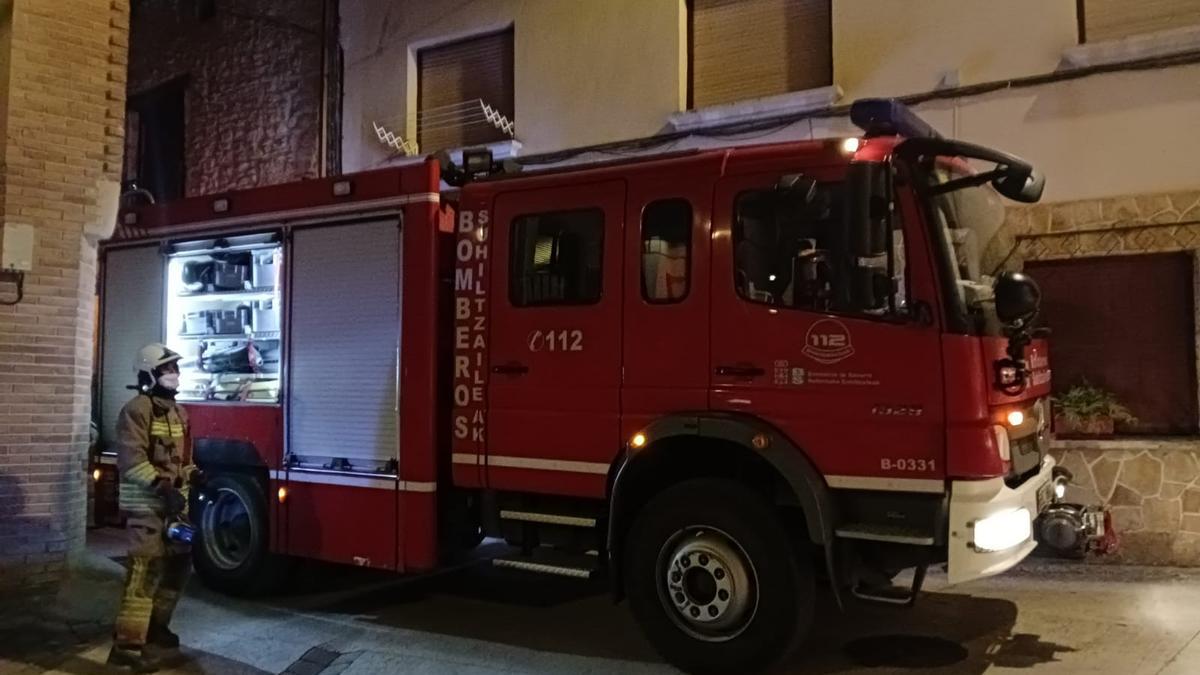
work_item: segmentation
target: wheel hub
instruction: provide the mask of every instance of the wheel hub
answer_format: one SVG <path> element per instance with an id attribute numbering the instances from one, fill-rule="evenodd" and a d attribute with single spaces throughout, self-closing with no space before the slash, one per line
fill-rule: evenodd
<path id="1" fill-rule="evenodd" d="M 750 623 L 757 605 L 757 590 L 754 571 L 741 547 L 724 533 L 709 529 L 696 529 L 680 533 L 664 546 L 664 593 L 672 608 L 672 614 L 681 628 L 699 638 L 709 641 L 723 641 L 735 637 Z"/>
<path id="2" fill-rule="evenodd" d="M 204 535 L 201 540 L 210 560 L 221 569 L 233 570 L 245 563 L 252 551 L 252 544 L 256 536 L 255 527 L 248 506 L 236 491 L 225 488 L 221 488 L 215 497 L 205 502 L 201 518 L 201 525 Z"/>

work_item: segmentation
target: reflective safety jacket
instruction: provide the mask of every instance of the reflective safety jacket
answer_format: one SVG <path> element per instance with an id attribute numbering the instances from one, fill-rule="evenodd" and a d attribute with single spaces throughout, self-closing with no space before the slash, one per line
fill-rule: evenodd
<path id="1" fill-rule="evenodd" d="M 192 470 L 188 418 L 185 410 L 173 400 L 149 394 L 140 393 L 125 405 L 119 415 L 116 426 L 116 441 L 120 479 L 119 502 L 121 510 L 133 514 L 162 514 L 164 510 L 162 499 L 156 494 L 157 482 L 163 479 L 175 485 L 186 495 L 189 475 Z"/>

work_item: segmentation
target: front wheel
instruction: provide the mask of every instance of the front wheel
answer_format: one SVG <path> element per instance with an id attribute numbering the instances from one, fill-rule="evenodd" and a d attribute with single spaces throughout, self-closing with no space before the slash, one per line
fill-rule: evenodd
<path id="1" fill-rule="evenodd" d="M 697 479 L 671 487 L 648 503 L 637 516 L 627 541 L 625 563 L 628 596 L 633 614 L 656 649 L 672 664 L 688 672 L 746 672 L 766 669 L 791 653 L 807 632 L 813 612 L 814 578 L 807 556 L 798 555 L 791 537 L 772 508 L 760 496 L 736 482 L 714 479 Z"/>
<path id="2" fill-rule="evenodd" d="M 193 505 L 192 519 L 196 529 L 196 539 L 193 544 L 193 562 L 198 575 L 207 586 L 223 592 L 238 595 L 253 595 L 273 591 L 282 579 L 281 568 L 283 560 L 269 552 L 267 501 L 260 484 L 253 477 L 239 474 L 221 474 L 211 478 L 204 487 L 204 500 Z"/>

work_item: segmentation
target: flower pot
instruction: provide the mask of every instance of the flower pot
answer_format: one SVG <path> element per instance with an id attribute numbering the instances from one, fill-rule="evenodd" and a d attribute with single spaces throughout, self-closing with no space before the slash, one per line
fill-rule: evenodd
<path id="1" fill-rule="evenodd" d="M 1054 431 L 1056 436 L 1063 439 L 1078 438 L 1111 438 L 1114 434 L 1114 422 L 1112 417 L 1095 417 L 1079 419 L 1069 418 L 1062 415 L 1056 415 L 1054 419 Z"/>

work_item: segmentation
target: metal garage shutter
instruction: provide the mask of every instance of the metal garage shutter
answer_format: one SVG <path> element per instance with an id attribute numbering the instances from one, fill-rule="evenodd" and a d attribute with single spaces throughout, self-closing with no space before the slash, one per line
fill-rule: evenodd
<path id="1" fill-rule="evenodd" d="M 293 240 L 289 370 L 289 453 L 305 466 L 323 466 L 338 458 L 346 459 L 354 470 L 376 471 L 398 456 L 397 369 L 400 330 L 398 282 L 400 249 L 398 220 L 385 221 L 297 230 Z"/>
<path id="2" fill-rule="evenodd" d="M 1198 428 L 1193 267 L 1192 253 L 1171 253 L 1115 256 L 1026 263 L 1042 290 L 1042 319 L 1051 330 L 1050 355 L 1055 390 L 1058 394 L 1085 380 L 1115 393 L 1140 421 L 1123 432 L 1149 434 L 1195 434 Z"/>
<path id="3" fill-rule="evenodd" d="M 1086 42 L 1099 42 L 1177 28 L 1200 23 L 1200 0 L 1087 0 L 1083 5 Z"/>
<path id="4" fill-rule="evenodd" d="M 102 387 L 100 405 L 100 433 L 106 446 L 115 439 L 114 430 L 117 417 L 124 404 L 136 393 L 126 387 L 137 383 L 132 368 L 137 350 L 146 344 L 162 340 L 163 322 L 165 260 L 155 246 L 110 250 L 105 253 L 102 364 L 101 371 Z"/>
<path id="5" fill-rule="evenodd" d="M 830 0 L 692 0 L 690 17 L 691 35 L 691 106 L 697 108 L 831 85 L 832 80 L 831 27 Z"/>
<path id="6" fill-rule="evenodd" d="M 506 135 L 485 119 L 479 103 L 480 99 L 511 120 L 514 116 L 513 57 L 513 30 L 423 49 L 418 52 L 418 139 L 421 152 L 425 155 L 440 150 L 488 143 L 508 139 Z"/>

